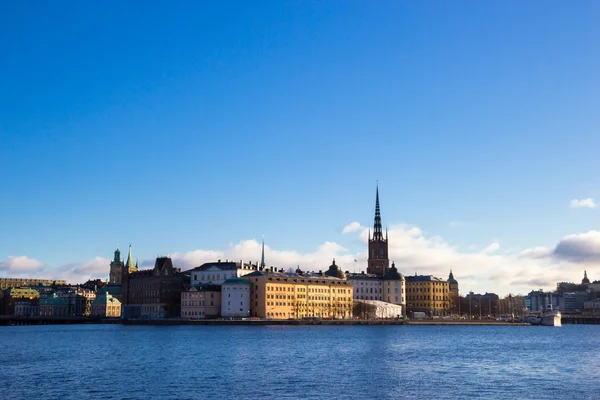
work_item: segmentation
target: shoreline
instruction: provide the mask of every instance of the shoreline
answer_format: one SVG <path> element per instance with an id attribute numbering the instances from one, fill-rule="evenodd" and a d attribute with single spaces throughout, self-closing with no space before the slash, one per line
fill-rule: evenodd
<path id="1" fill-rule="evenodd" d="M 66 324 L 111 324 L 136 325 L 174 326 L 178 325 L 197 326 L 307 326 L 311 325 L 330 326 L 384 325 L 395 325 L 418 326 L 428 325 L 447 326 L 532 326 L 527 323 L 517 323 L 483 320 L 476 320 L 472 321 L 464 320 L 414 320 L 392 319 L 379 319 L 363 320 L 357 319 L 343 320 L 307 319 L 280 320 L 258 319 L 207 319 L 195 320 L 174 318 L 170 319 L 126 319 L 114 318 L 104 319 L 85 317 L 14 317 L 0 316 L 0 326 L 41 325 Z"/>

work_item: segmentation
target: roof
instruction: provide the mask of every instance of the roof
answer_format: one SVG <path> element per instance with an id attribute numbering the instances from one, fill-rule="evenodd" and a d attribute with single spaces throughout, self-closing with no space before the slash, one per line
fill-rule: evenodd
<path id="1" fill-rule="evenodd" d="M 384 274 L 383 279 L 386 280 L 403 280 L 405 279 L 402 274 L 400 274 L 394 264 L 392 264 L 392 267 Z"/>
<path id="2" fill-rule="evenodd" d="M 452 271 L 450 271 L 448 281 L 451 284 L 458 284 L 457 280 L 455 279 L 453 274 Z"/>
<path id="3" fill-rule="evenodd" d="M 295 280 L 301 279 L 313 281 L 322 281 L 319 283 L 325 283 L 328 281 L 334 283 L 347 284 L 346 280 L 321 274 L 315 273 L 305 273 L 301 274 L 295 273 L 278 272 L 267 270 L 259 270 L 243 276 L 245 278 L 249 278 L 259 276 L 266 276 L 270 279 L 278 280 L 297 279 Z"/>
<path id="4" fill-rule="evenodd" d="M 382 280 L 382 277 L 378 275 L 361 273 L 362 274 L 348 274 L 347 277 L 348 280 Z"/>
<path id="5" fill-rule="evenodd" d="M 202 283 L 204 284 L 199 284 L 191 286 L 188 290 L 189 291 L 221 291 L 221 285 L 214 284 L 208 283 Z"/>
<path id="6" fill-rule="evenodd" d="M 113 297 L 110 293 L 106 293 L 106 291 L 104 291 L 98 295 L 94 301 L 92 301 L 92 304 L 96 305 L 101 304 L 114 304 L 116 305 L 121 304 L 119 300 Z"/>
<path id="7" fill-rule="evenodd" d="M 226 261 L 228 262 L 211 262 L 203 264 L 191 270 L 192 271 L 204 271 L 208 270 L 212 268 L 218 270 L 235 270 L 240 268 L 240 267 L 236 262 L 232 262 Z"/>
<path id="8" fill-rule="evenodd" d="M 431 281 L 436 282 L 440 282 L 447 283 L 447 281 L 440 278 L 435 277 L 431 275 L 415 275 L 413 276 L 406 276 L 406 281 L 409 282 L 427 282 Z"/>
<path id="9" fill-rule="evenodd" d="M 64 299 L 60 297 L 56 296 L 51 296 L 49 297 L 40 299 L 40 305 L 59 306 L 66 306 L 68 302 Z"/>
<path id="10" fill-rule="evenodd" d="M 6 295 L 9 295 L 13 297 L 17 296 L 28 297 L 39 297 L 39 292 L 33 289 L 29 288 L 14 288 L 14 287 L 6 290 Z"/>
<path id="11" fill-rule="evenodd" d="M 234 278 L 229 278 L 225 280 L 222 284 L 223 285 L 251 285 L 251 283 L 247 280 L 242 278 L 236 277 Z"/>
<path id="12" fill-rule="evenodd" d="M 333 277 L 341 279 L 346 279 L 346 277 L 344 273 L 335 263 L 335 259 L 333 259 L 333 263 L 329 267 L 329 268 L 325 273 L 326 276 Z"/>

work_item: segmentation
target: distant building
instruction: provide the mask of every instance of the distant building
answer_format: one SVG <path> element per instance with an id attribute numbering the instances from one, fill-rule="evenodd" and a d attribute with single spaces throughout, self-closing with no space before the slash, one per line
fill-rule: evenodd
<path id="1" fill-rule="evenodd" d="M 22 302 L 27 302 L 31 305 L 38 305 L 40 296 L 38 291 L 30 288 L 22 288 L 12 287 L 4 290 L 2 301 L 3 304 L 2 315 L 15 315 L 15 307 L 17 303 Z"/>
<path id="2" fill-rule="evenodd" d="M 41 285 L 42 286 L 51 286 L 55 285 L 58 286 L 68 284 L 63 280 L 55 280 L 32 278 L 0 278 L 0 290 L 4 290 L 9 288 L 22 287 L 28 287 Z"/>
<path id="3" fill-rule="evenodd" d="M 448 281 L 429 275 L 415 275 L 406 277 L 406 286 L 407 310 L 409 317 L 411 312 L 424 312 L 429 316 L 441 316 L 448 315 L 450 311 L 450 291 Z"/>
<path id="4" fill-rule="evenodd" d="M 181 309 L 181 294 L 189 285 L 189 275 L 173 267 L 171 258 L 165 257 L 157 257 L 154 269 L 136 271 L 131 274 L 126 267 L 123 271 L 121 290 L 122 316 L 126 318 L 160 318 L 179 317 Z"/>
<path id="5" fill-rule="evenodd" d="M 39 316 L 39 305 L 30 303 L 29 301 L 20 301 L 15 303 L 14 308 L 14 313 L 15 317 L 24 317 Z"/>
<path id="6" fill-rule="evenodd" d="M 221 285 L 209 284 L 206 283 L 192 286 L 187 290 L 181 292 L 181 317 L 184 318 L 197 319 L 216 318 L 220 316 L 221 308 L 221 301 L 222 297 L 221 292 Z"/>
<path id="7" fill-rule="evenodd" d="M 583 278 L 581 283 L 583 284 L 581 285 L 589 285 L 590 283 L 590 281 L 587 276 L 587 271 L 584 271 L 584 278 Z"/>
<path id="8" fill-rule="evenodd" d="M 352 306 L 352 285 L 347 281 L 339 278 L 328 276 L 322 273 L 316 274 L 308 274 L 298 270 L 297 273 L 286 273 L 282 270 L 278 271 L 272 269 L 257 270 L 243 277 L 251 282 L 251 316 L 260 318 L 283 319 L 312 317 L 323 318 L 351 318 Z"/>
<path id="9" fill-rule="evenodd" d="M 68 305 L 64 298 L 57 296 L 54 292 L 46 297 L 40 299 L 40 316 L 63 317 L 68 316 Z"/>
<path id="10" fill-rule="evenodd" d="M 257 268 L 249 263 L 228 261 L 222 262 L 219 260 L 216 262 L 208 262 L 189 271 L 191 283 L 192 286 L 202 284 L 215 284 L 220 285 L 227 279 L 240 277 L 252 272 Z"/>
<path id="11" fill-rule="evenodd" d="M 221 284 L 222 293 L 221 291 L 221 317 L 250 317 L 251 309 L 251 305 L 250 292 L 251 284 L 247 279 L 241 278 L 229 278 Z"/>
<path id="12" fill-rule="evenodd" d="M 458 282 L 454 277 L 452 270 L 451 269 L 448 277 L 449 291 L 449 297 L 450 303 L 449 305 L 451 313 L 456 314 L 460 313 L 459 307 L 460 309 L 460 301 L 459 286 Z"/>
<path id="13" fill-rule="evenodd" d="M 364 271 L 359 274 L 348 274 L 347 277 L 348 282 L 352 284 L 353 288 L 353 300 L 374 300 L 383 301 L 383 280 L 382 276 L 371 274 L 365 274 Z"/>
<path id="14" fill-rule="evenodd" d="M 63 299 L 64 299 L 67 305 L 67 316 L 91 316 L 91 303 L 95 300 L 96 296 L 94 291 L 76 286 L 74 287 L 69 287 L 58 289 L 55 294 Z"/>
<path id="15" fill-rule="evenodd" d="M 510 294 L 499 300 L 499 311 L 500 315 L 505 315 L 509 314 L 519 316 L 523 314 L 523 310 L 527 307 L 526 306 L 525 296 L 519 295 L 514 295 Z M 463 311 L 464 314 L 464 308 Z"/>
<path id="16" fill-rule="evenodd" d="M 119 318 L 121 315 L 121 302 L 109 293 L 106 288 L 98 290 L 95 300 L 92 301 L 91 306 L 91 316 L 95 317 L 112 318 Z"/>

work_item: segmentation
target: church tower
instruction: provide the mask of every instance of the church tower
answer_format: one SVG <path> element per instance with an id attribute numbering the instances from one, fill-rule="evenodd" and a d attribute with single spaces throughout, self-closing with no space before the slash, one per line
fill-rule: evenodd
<path id="1" fill-rule="evenodd" d="M 385 239 L 383 236 L 381 221 L 378 189 L 377 185 L 376 194 L 376 200 L 373 237 L 369 232 L 369 251 L 367 273 L 383 276 L 388 271 L 389 265 L 388 250 L 387 229 Z"/>
<path id="2" fill-rule="evenodd" d="M 122 278 L 122 271 L 124 264 L 120 257 L 120 250 L 117 248 L 114 253 L 114 258 L 110 265 L 110 272 L 109 283 L 114 284 L 121 284 Z"/>

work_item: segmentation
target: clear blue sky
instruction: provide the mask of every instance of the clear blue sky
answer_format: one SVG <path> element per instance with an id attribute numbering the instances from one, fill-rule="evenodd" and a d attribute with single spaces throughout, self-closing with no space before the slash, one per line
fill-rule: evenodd
<path id="1" fill-rule="evenodd" d="M 77 2 L 12 1 L 0 3 L 0 260 L 23 255 L 52 266 L 110 256 L 115 246 L 133 242 L 140 258 L 195 249 L 222 249 L 241 240 L 266 238 L 272 248 L 310 252 L 325 241 L 334 241 L 354 252 L 360 250 L 356 241 L 340 232 L 352 220 L 372 226 L 375 181 L 379 180 L 384 224 L 409 223 L 460 248 L 499 241 L 504 249 L 555 245 L 564 235 L 597 229 L 600 210 L 570 209 L 571 199 L 600 198 L 600 5 L 597 1 L 397 2 Z M 459 229 L 448 225 L 452 221 L 464 222 Z"/>

